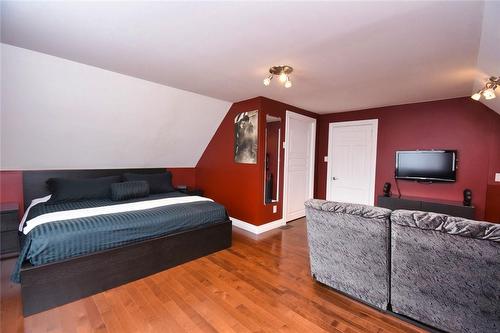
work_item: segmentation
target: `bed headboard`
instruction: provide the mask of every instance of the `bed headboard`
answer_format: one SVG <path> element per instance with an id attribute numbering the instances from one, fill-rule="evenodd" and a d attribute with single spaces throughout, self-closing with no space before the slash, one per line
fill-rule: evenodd
<path id="1" fill-rule="evenodd" d="M 96 169 L 74 170 L 53 170 L 31 171 L 23 171 L 24 208 L 27 209 L 33 199 L 42 197 L 50 194 L 46 182 L 50 178 L 58 177 L 63 178 L 93 178 L 116 175 L 120 175 L 127 172 L 134 173 L 140 173 L 144 174 L 165 172 L 166 168 L 143 168 L 139 169 Z"/>

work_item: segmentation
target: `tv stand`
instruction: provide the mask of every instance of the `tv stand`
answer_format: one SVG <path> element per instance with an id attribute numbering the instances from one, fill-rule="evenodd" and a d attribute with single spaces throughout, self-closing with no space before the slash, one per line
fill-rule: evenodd
<path id="1" fill-rule="evenodd" d="M 473 206 L 464 206 L 462 202 L 413 197 L 392 197 L 378 196 L 378 206 L 381 207 L 393 210 L 399 209 L 414 210 L 439 213 L 470 219 L 474 219 L 475 209 Z"/>

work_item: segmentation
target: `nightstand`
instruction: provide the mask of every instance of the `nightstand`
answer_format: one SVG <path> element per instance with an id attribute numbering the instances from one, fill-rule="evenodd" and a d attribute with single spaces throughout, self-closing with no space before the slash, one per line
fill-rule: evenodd
<path id="1" fill-rule="evenodd" d="M 195 188 L 182 188 L 177 190 L 188 195 L 193 196 L 203 196 L 203 190 Z"/>
<path id="2" fill-rule="evenodd" d="M 17 256 L 19 252 L 19 244 L 18 233 L 19 221 L 18 210 L 19 208 L 17 203 L 1 203 L 0 206 L 0 255 L 2 259 L 10 257 Z"/>

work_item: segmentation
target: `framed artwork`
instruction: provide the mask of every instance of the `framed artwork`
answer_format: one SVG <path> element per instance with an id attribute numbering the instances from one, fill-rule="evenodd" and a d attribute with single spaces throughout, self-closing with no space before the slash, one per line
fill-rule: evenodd
<path id="1" fill-rule="evenodd" d="M 235 139 L 234 146 L 234 159 L 236 163 L 251 164 L 257 164 L 258 134 L 258 111 L 251 111 L 249 112 L 242 112 L 237 115 L 234 120 L 234 135 Z"/>

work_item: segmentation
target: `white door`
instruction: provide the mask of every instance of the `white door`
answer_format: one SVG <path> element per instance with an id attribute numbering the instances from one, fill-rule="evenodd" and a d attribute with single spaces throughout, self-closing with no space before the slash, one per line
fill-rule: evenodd
<path id="1" fill-rule="evenodd" d="M 316 120 L 312 118 L 288 111 L 286 112 L 285 147 L 285 166 L 284 193 L 283 197 L 284 203 L 283 207 L 285 223 L 289 221 L 305 216 L 305 211 L 304 202 L 313 197 L 314 181 L 314 167 L 316 124 Z"/>
<path id="2" fill-rule="evenodd" d="M 356 203 L 370 205 L 374 205 L 377 135 L 378 119 L 371 120 L 344 122 L 330 123 L 329 130 L 329 135 L 327 181 L 327 200 L 343 202 Z"/>

